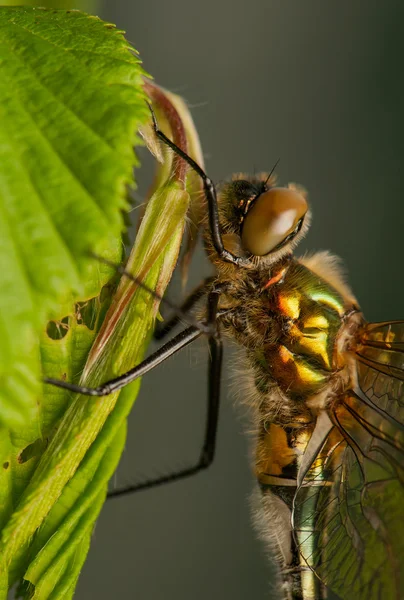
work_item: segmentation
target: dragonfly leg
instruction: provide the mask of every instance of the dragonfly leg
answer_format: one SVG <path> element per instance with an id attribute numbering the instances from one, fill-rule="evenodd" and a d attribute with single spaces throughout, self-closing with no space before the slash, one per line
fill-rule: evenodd
<path id="1" fill-rule="evenodd" d="M 219 412 L 221 372 L 223 350 L 219 332 L 217 330 L 216 334 L 209 336 L 209 343 L 208 388 L 208 403 L 205 433 L 203 445 L 199 458 L 196 464 L 173 472 L 155 479 L 137 483 L 113 490 L 108 493 L 108 498 L 116 497 L 129 494 L 179 480 L 191 476 L 208 467 L 213 461 L 215 453 L 217 428 Z M 208 300 L 208 322 L 212 323 L 216 322 L 220 290 L 214 290 L 209 293 Z"/>
<path id="2" fill-rule="evenodd" d="M 225 261 L 235 264 L 242 267 L 252 267 L 253 264 L 249 258 L 236 256 L 229 251 L 225 249 L 220 230 L 218 205 L 216 189 L 213 181 L 209 178 L 201 167 L 187 154 L 164 134 L 158 127 L 157 120 L 151 107 L 150 107 L 153 123 L 154 130 L 157 137 L 170 148 L 179 156 L 185 160 L 190 167 L 200 176 L 203 182 L 205 195 L 208 205 L 209 221 L 209 225 L 212 238 L 212 242 L 220 258 Z"/>
<path id="3" fill-rule="evenodd" d="M 174 307 L 174 315 L 171 317 L 161 325 L 157 325 L 153 335 L 155 340 L 161 340 L 175 328 L 180 323 L 184 316 L 187 316 L 195 305 L 208 291 L 208 290 L 212 285 L 216 277 L 207 277 L 189 294 L 179 308 Z M 173 308 L 172 304 L 171 308 Z"/>
<path id="4" fill-rule="evenodd" d="M 79 394 L 91 396 L 106 396 L 119 390 L 151 370 L 203 334 L 199 328 L 192 326 L 186 329 L 172 339 L 136 366 L 127 372 L 95 388 L 77 385 L 66 381 L 50 378 L 44 378 L 44 382 Z"/>

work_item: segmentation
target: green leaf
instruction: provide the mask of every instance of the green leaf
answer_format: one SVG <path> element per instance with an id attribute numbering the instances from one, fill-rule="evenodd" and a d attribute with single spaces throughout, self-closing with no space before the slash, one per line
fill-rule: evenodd
<path id="1" fill-rule="evenodd" d="M 1 7 L 0 12 L 0 259 L 2 292 L 0 302 L 0 420 L 15 432 L 25 431 L 19 443 L 28 444 L 43 436 L 41 417 L 40 351 L 38 337 L 49 318 L 60 319 L 74 312 L 74 302 L 96 297 L 112 272 L 89 258 L 91 250 L 119 263 L 121 254 L 122 210 L 127 209 L 126 185 L 132 183 L 132 170 L 135 160 L 132 146 L 139 142 L 135 132 L 149 117 L 142 86 L 142 71 L 137 57 L 119 31 L 98 19 L 73 11 L 50 11 L 39 9 Z"/>
<path id="2" fill-rule="evenodd" d="M 118 263 L 121 257 L 122 209 L 127 208 L 125 189 L 131 178 L 135 129 L 150 118 L 142 87 L 142 73 L 137 59 L 119 33 L 97 20 L 78 13 L 0 9 L 0 28 L 5 30 L 8 44 L 14 49 L 5 71 L 17 92 L 6 99 L 0 111 L 5 121 L 3 150 L 9 169 L 0 168 L 0 195 L 9 231 L 7 241 L 22 272 L 15 280 L 10 269 L 4 268 L 11 286 L 20 285 L 21 298 L 14 303 L 20 309 L 28 297 L 29 308 L 9 322 L 9 341 L 19 326 L 28 326 L 35 342 L 35 355 L 15 345 L 14 356 L 25 357 L 33 375 L 41 357 L 45 375 L 94 386 L 129 369 L 142 360 L 158 309 L 157 299 L 124 276 L 114 294 L 115 285 L 107 282 L 112 270 L 90 256 L 91 252 Z M 49 385 L 25 398 L 23 385 L 18 389 L 15 380 L 9 384 L 21 405 L 6 396 L 4 403 L 0 471 L 0 599 L 6 597 L 8 587 L 19 581 L 19 593 L 25 598 L 71 598 L 90 543 L 91 532 L 106 495 L 107 483 L 117 464 L 124 444 L 126 419 L 140 385 L 138 380 L 121 392 L 100 399 L 77 396 Z M 177 261 L 189 201 L 184 164 L 177 168 L 169 155 L 160 170 L 155 191 L 148 204 L 127 269 L 162 295 Z M 188 112 L 181 106 L 182 117 L 174 119 L 173 139 L 185 140 L 189 133 L 180 122 Z M 162 103 L 169 127 L 177 99 L 168 95 Z M 148 83 L 146 88 L 164 100 L 164 92 Z"/>
<path id="3" fill-rule="evenodd" d="M 9 585 L 21 578 L 37 586 L 34 597 L 44 599 L 70 597 L 86 554 L 91 529 L 101 507 L 97 499 L 105 496 L 107 482 L 115 468 L 123 447 L 125 421 L 133 403 L 141 381 L 136 381 L 118 393 L 98 399 L 77 396 L 70 404 L 24 491 L 17 507 L 3 530 L 0 552 L 9 575 Z M 144 255 L 150 259 L 148 274 L 144 276 L 148 286 L 154 288 L 166 283 L 177 259 L 189 198 L 188 194 L 175 182 L 168 182 L 150 201 L 138 235 L 134 251 L 133 272 L 143 272 L 145 268 Z M 131 298 L 111 334 L 105 351 L 99 353 L 86 379 L 86 384 L 95 385 L 116 373 L 116 362 L 120 371 L 127 369 L 140 361 L 147 345 L 158 306 L 154 297 L 144 289 L 132 285 L 129 289 L 124 278 L 105 319 L 107 326 L 122 298 L 129 294 Z M 160 236 L 161 246 L 154 245 L 151 253 L 146 250 L 150 242 L 149 235 Z M 76 552 L 80 552 L 80 561 L 73 569 L 66 567 Z M 24 598 L 31 594 L 31 586 L 21 588 Z M 155 223 L 155 230 L 151 230 L 151 223 Z M 177 219 L 169 218 L 173 213 Z"/>
<path id="4" fill-rule="evenodd" d="M 30 550 L 30 554 L 35 557 L 25 574 L 25 579 L 35 585 L 32 598 L 61 598 L 75 584 L 86 555 L 94 522 L 99 513 L 106 496 L 105 480 L 111 477 L 117 466 L 126 439 L 126 423 L 124 420 L 117 429 L 117 433 L 100 460 L 100 448 L 99 443 L 90 450 L 71 483 L 65 487 L 60 502 L 56 504 Z M 66 505 L 72 506 L 72 510 L 65 516 Z M 78 551 L 82 560 L 78 560 Z M 84 540 L 85 552 L 82 546 Z M 91 471 L 91 478 L 87 477 Z"/>
<path id="5" fill-rule="evenodd" d="M 110 396 L 96 399 L 78 396 L 48 385 L 41 389 L 40 359 L 46 376 L 95 386 L 141 362 L 158 309 L 156 298 L 123 276 L 116 290 L 109 267 L 93 258 L 94 254 L 119 264 L 122 251 L 123 210 L 127 209 L 126 188 L 131 182 L 137 129 L 150 120 L 143 87 L 143 74 L 137 57 L 114 27 L 77 12 L 2 8 L 0 12 L 0 224 L 0 256 L 5 292 L 0 301 L 1 363 L 6 376 L 0 399 L 0 564 L 0 599 L 4 599 L 10 586 L 18 582 L 21 597 L 47 599 L 71 598 L 89 547 L 92 529 L 106 495 L 107 483 L 116 466 L 124 445 L 127 417 L 139 388 L 140 380 Z M 185 163 L 166 155 L 126 269 L 162 295 L 177 261 L 189 201 Z M 175 141 L 195 137 L 185 106 L 176 107 L 178 100 L 150 83 L 144 84 Z"/>
<path id="6" fill-rule="evenodd" d="M 77 12 L 1 7 L 0 12 L 0 258 L 2 293 L 0 297 L 0 464 L 0 598 L 6 598 L 8 586 L 26 576 L 20 592 L 39 598 L 70 598 L 89 547 L 92 528 L 104 500 L 108 481 L 123 449 L 126 411 L 109 433 L 107 446 L 95 441 L 114 404 L 105 405 L 83 436 L 85 442 L 80 444 L 80 430 L 72 434 L 78 446 L 70 455 L 69 424 L 76 411 L 82 415 L 83 401 L 71 405 L 70 393 L 42 383 L 41 365 L 46 376 L 77 380 L 109 306 L 115 284 L 107 282 L 115 271 L 91 257 L 94 252 L 117 263 L 121 261 L 124 212 L 128 207 L 127 186 L 133 184 L 133 167 L 137 162 L 132 148 L 141 141 L 135 132 L 150 119 L 143 89 L 143 73 L 136 54 L 114 26 Z M 61 442 L 53 458 L 62 462 L 51 475 L 46 469 L 50 449 Z"/>

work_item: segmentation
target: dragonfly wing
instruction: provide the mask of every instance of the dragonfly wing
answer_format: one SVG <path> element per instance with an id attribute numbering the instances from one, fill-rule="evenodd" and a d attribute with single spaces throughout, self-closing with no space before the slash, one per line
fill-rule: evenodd
<path id="1" fill-rule="evenodd" d="M 333 426 L 315 459 L 305 473 L 295 498 L 293 516 L 296 542 L 304 560 L 327 587 L 344 600 L 399 600 L 404 594 L 404 399 L 404 321 L 366 325 L 356 351 L 357 383 L 342 395 L 329 411 Z"/>

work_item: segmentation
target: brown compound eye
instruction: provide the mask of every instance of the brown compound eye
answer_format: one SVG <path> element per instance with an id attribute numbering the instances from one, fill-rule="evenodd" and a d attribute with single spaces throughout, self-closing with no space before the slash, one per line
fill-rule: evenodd
<path id="1" fill-rule="evenodd" d="M 298 233 L 302 220 L 308 209 L 307 201 L 302 194 L 291 188 L 275 188 L 261 194 L 252 205 L 244 219 L 241 237 L 243 246 L 247 251 L 256 256 L 264 256 Z"/>

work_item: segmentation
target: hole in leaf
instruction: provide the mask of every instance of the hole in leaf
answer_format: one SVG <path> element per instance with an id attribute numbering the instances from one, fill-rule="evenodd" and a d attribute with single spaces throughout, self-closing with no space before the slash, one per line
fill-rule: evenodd
<path id="1" fill-rule="evenodd" d="M 3 467 L 6 471 L 8 468 L 10 463 L 7 461 L 3 463 Z"/>
<path id="2" fill-rule="evenodd" d="M 85 325 L 89 330 L 94 330 L 97 320 L 99 309 L 99 298 L 93 298 L 85 302 L 76 303 L 76 320 L 79 325 Z"/>
<path id="3" fill-rule="evenodd" d="M 47 445 L 47 441 L 43 439 L 39 438 L 37 440 L 30 444 L 23 450 L 20 453 L 17 458 L 18 463 L 22 464 L 26 462 L 32 458 L 41 454 Z"/>
<path id="4" fill-rule="evenodd" d="M 48 336 L 52 339 L 57 340 L 63 339 L 67 334 L 69 330 L 69 317 L 65 317 L 60 321 L 49 321 L 47 327 L 46 331 Z"/>

